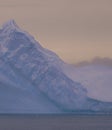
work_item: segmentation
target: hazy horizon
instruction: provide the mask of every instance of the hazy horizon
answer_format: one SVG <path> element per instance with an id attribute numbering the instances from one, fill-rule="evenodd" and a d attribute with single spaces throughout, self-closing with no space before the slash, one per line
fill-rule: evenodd
<path id="1" fill-rule="evenodd" d="M 14 19 L 20 27 L 27 31 L 35 37 L 41 44 L 43 46 L 55 52 L 65 61 L 69 63 L 74 63 L 82 61 L 94 59 L 92 58 L 97 57 L 102 57 L 100 58 L 107 57 L 112 58 L 112 35 L 111 37 L 112 31 L 112 7 L 111 9 L 112 2 L 108 0 L 52 0 L 46 0 L 48 1 L 42 0 L 28 0 L 30 1 L 22 0 L 0 0 L 0 27 L 5 22 L 11 19 Z"/>

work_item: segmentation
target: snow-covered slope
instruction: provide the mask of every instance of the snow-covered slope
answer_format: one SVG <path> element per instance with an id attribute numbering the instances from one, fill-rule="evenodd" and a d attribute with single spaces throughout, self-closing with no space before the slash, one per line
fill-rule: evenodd
<path id="1" fill-rule="evenodd" d="M 103 102 L 88 98 L 87 94 L 87 90 L 78 82 L 69 78 L 64 72 L 62 68 L 64 62 L 54 53 L 44 48 L 31 36 L 26 32 L 21 30 L 12 19 L 11 21 L 7 22 L 0 31 L 0 112 L 4 112 L 29 113 L 55 113 L 77 111 L 112 111 L 112 104 Z"/>
<path id="2" fill-rule="evenodd" d="M 104 64 L 88 64 L 86 65 L 82 65 L 78 67 L 68 67 L 65 69 L 64 70 L 65 72 L 71 79 L 81 83 L 87 90 L 88 91 L 87 95 L 92 98 L 99 100 L 110 102 L 112 102 L 112 93 L 111 95 L 112 89 L 112 67 L 110 66 L 108 66 Z"/>

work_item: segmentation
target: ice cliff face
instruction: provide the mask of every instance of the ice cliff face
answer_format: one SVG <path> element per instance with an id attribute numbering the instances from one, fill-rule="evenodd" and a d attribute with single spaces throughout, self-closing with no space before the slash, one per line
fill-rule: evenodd
<path id="1" fill-rule="evenodd" d="M 5 23 L 0 31 L 0 112 L 4 112 L 29 113 L 47 113 L 51 112 L 54 113 L 80 111 L 111 111 L 112 107 L 111 103 L 106 103 L 91 99 L 87 97 L 87 91 L 81 84 L 70 79 L 64 72 L 62 68 L 64 62 L 54 53 L 44 48 L 28 33 L 20 29 L 13 20 Z"/>

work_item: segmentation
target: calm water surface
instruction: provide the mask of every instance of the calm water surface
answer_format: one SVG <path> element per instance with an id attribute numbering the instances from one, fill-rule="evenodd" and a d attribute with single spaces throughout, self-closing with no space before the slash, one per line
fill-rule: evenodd
<path id="1" fill-rule="evenodd" d="M 96 116 L 88 115 L 69 115 L 0 115 L 0 130 L 112 130 L 112 116 L 106 115 L 94 115 Z"/>

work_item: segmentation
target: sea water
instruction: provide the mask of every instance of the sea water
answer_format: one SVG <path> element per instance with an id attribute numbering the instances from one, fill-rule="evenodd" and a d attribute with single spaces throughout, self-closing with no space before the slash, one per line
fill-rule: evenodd
<path id="1" fill-rule="evenodd" d="M 3 115 L 4 114 L 0 115 L 0 130 L 112 130 L 112 115 L 60 115 L 52 115 L 46 114 L 41 115 L 43 114 L 37 115 L 32 114 L 26 115 L 22 114 L 7 114 Z"/>

